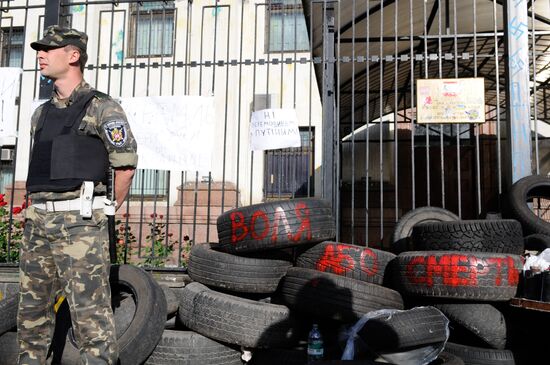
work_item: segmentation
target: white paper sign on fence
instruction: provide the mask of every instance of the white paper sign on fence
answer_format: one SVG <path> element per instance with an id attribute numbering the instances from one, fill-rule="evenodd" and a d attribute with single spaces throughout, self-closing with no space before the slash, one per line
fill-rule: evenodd
<path id="1" fill-rule="evenodd" d="M 251 150 L 257 151 L 262 150 L 268 150 L 292 147 L 300 147 L 301 143 L 296 112 L 294 109 L 265 109 L 252 113 L 250 128 L 250 142 Z"/>
<path id="2" fill-rule="evenodd" d="M 0 145 L 15 143 L 16 131 L 16 98 L 19 93 L 19 82 L 22 69 L 14 67 L 2 67 L 0 70 Z"/>
<path id="3" fill-rule="evenodd" d="M 214 98 L 207 96 L 161 96 L 157 97 L 145 97 L 121 98 L 120 102 L 127 115 L 133 133 L 138 145 L 138 168 L 145 169 L 201 171 L 206 172 L 212 170 L 212 154 L 214 131 Z"/>

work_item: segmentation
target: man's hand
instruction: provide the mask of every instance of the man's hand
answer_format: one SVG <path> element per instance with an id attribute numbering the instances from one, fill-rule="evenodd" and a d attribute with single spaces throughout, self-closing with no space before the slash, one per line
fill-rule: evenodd
<path id="1" fill-rule="evenodd" d="M 117 203 L 117 210 L 121 206 L 125 199 L 129 191 L 135 171 L 135 168 L 115 168 L 115 195 Z"/>

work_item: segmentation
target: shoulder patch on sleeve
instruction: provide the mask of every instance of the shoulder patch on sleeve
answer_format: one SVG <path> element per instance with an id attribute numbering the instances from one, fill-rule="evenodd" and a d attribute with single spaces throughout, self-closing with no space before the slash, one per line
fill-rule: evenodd
<path id="1" fill-rule="evenodd" d="M 103 128 L 107 138 L 110 143 L 116 147 L 121 147 L 125 145 L 127 141 L 127 129 L 126 122 L 121 119 L 116 119 L 107 121 L 103 124 Z"/>

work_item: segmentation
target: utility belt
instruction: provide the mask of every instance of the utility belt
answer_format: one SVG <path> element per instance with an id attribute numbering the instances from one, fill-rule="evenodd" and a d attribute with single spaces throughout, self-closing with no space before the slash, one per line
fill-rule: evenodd
<path id="1" fill-rule="evenodd" d="M 79 199 L 62 200 L 39 202 L 31 204 L 33 207 L 50 212 L 79 211 L 82 217 L 87 218 L 91 218 L 93 209 L 103 209 L 106 215 L 114 215 L 115 213 L 116 201 L 111 201 L 105 196 L 93 196 L 94 183 L 90 181 L 85 181 L 82 185 Z"/>

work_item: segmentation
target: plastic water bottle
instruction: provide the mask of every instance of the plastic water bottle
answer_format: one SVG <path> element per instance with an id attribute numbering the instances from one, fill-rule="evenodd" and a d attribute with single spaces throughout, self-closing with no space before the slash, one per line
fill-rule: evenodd
<path id="1" fill-rule="evenodd" d="M 318 360 L 322 360 L 324 352 L 323 343 L 322 337 L 317 324 L 313 324 L 313 327 L 309 334 L 308 339 L 308 345 L 307 349 L 308 359 L 308 365 Z"/>

